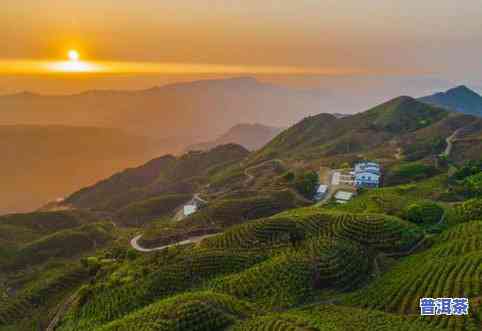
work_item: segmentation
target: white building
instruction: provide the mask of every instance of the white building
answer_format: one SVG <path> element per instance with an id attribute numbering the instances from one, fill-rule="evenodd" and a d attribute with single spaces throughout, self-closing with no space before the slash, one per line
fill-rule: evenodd
<path id="1" fill-rule="evenodd" d="M 314 198 L 316 199 L 314 200 L 321 200 L 326 194 L 328 190 L 328 186 L 326 185 L 323 184 L 319 185 Z"/>
<path id="2" fill-rule="evenodd" d="M 195 195 L 195 197 L 193 199 L 183 206 L 183 212 L 184 216 L 188 216 L 196 212 L 206 204 L 206 201 L 201 199 L 198 195 Z"/>
<path id="3" fill-rule="evenodd" d="M 337 203 L 346 203 L 353 197 L 354 193 L 352 192 L 342 191 L 338 191 L 335 195 L 335 199 Z"/>
<path id="4" fill-rule="evenodd" d="M 379 187 L 381 173 L 379 164 L 374 162 L 361 162 L 356 164 L 354 169 L 355 175 L 354 183 L 356 187 Z"/>
<path id="5" fill-rule="evenodd" d="M 184 216 L 188 216 L 196 212 L 198 208 L 197 205 L 193 204 L 188 204 L 183 206 L 183 212 Z"/>

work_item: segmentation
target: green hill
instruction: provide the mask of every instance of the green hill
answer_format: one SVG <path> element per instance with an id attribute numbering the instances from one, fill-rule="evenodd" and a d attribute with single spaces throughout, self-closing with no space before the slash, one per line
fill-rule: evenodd
<path id="1" fill-rule="evenodd" d="M 459 225 L 437 237 L 436 242 L 429 250 L 406 258 L 393 268 L 366 288 L 348 297 L 346 303 L 362 307 L 367 307 L 403 314 L 414 314 L 418 312 L 419 298 L 424 297 L 461 297 L 476 298 L 481 296 L 482 236 L 480 220 Z M 471 315 L 455 319 L 443 318 L 435 318 L 429 319 L 431 324 L 454 330 L 476 330 L 480 323 L 480 314 L 477 316 L 477 306 L 473 306 Z M 475 299 L 471 304 L 475 305 Z"/>
<path id="2" fill-rule="evenodd" d="M 482 321 L 481 294 L 481 239 L 482 199 L 480 187 L 481 161 L 458 165 L 461 157 L 478 149 L 461 149 L 461 142 L 476 141 L 482 127 L 481 120 L 430 106 L 407 97 L 400 97 L 360 114 L 341 118 L 323 114 L 305 119 L 282 133 L 260 151 L 252 153 L 237 145 L 220 146 L 206 152 L 191 152 L 179 157 L 163 156 L 136 168 L 128 169 L 71 195 L 63 206 L 74 208 L 69 211 L 0 216 L 0 331 L 45 329 L 52 321 L 59 331 L 141 330 L 189 330 L 230 331 L 253 330 L 437 330 L 466 331 L 479 330 Z M 387 187 L 360 190 L 350 202 L 342 205 L 333 203 L 317 204 L 309 199 L 320 165 L 330 165 L 332 169 L 342 163 L 371 156 L 382 163 Z M 418 302 L 423 297 L 469 297 L 470 315 L 420 318 Z M 177 212 L 192 197 L 203 201 L 195 213 L 185 216 Z M 443 156 L 448 143 L 453 144 L 451 154 Z M 158 249 L 146 252 L 135 245 L 139 245 Z M 481 157 L 473 153 L 468 159 Z"/>
<path id="3" fill-rule="evenodd" d="M 240 224 L 249 220 L 274 215 L 284 210 L 306 205 L 305 201 L 301 200 L 292 192 L 288 190 L 281 191 L 265 192 L 245 197 L 228 197 L 216 199 L 208 205 L 192 215 L 179 222 L 163 223 L 158 227 L 153 227 L 149 228 L 143 237 L 141 243 L 146 247 L 158 246 L 175 242 L 194 236 L 210 233 L 215 233 L 220 232 L 233 225 Z"/>
<path id="4" fill-rule="evenodd" d="M 410 157 L 417 159 L 440 153 L 445 146 L 445 140 L 457 129 L 481 120 L 471 116 L 455 114 L 443 109 L 423 103 L 409 97 L 399 97 L 364 112 L 341 118 L 337 118 L 328 114 L 322 114 L 306 118 L 283 132 L 250 158 L 252 163 L 274 158 L 302 160 L 312 160 L 319 159 L 326 164 L 333 162 L 351 161 L 358 158 L 362 155 L 367 158 L 394 159 L 398 148 L 408 155 L 416 153 L 411 149 L 416 145 L 418 154 Z"/>
<path id="5" fill-rule="evenodd" d="M 207 152 L 191 152 L 177 158 L 169 155 L 155 159 L 139 167 L 125 170 L 90 187 L 85 188 L 73 194 L 65 202 L 78 207 L 111 211 L 115 211 L 134 202 L 143 200 L 162 194 L 185 194 L 194 193 L 199 186 L 204 183 L 206 175 L 212 167 L 231 164 L 239 161 L 248 155 L 248 151 L 241 146 L 232 144 L 217 147 Z"/>

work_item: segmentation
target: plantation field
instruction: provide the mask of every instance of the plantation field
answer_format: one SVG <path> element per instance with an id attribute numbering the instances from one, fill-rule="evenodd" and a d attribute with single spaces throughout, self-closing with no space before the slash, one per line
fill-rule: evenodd
<path id="1" fill-rule="evenodd" d="M 473 299 L 471 315 L 467 317 L 449 318 L 434 318 L 430 319 L 431 324 L 453 330 L 477 330 L 477 326 L 480 326 L 480 307 L 477 307 L 475 298 L 482 296 L 482 242 L 481 221 L 474 221 L 458 225 L 435 238 L 435 244 L 429 250 L 405 258 L 391 270 L 364 289 L 347 297 L 345 303 L 366 308 L 377 309 L 400 314 L 416 315 L 419 310 L 419 298 L 424 297 L 467 297 Z"/>
<path id="2" fill-rule="evenodd" d="M 307 208 L 285 212 L 267 219 L 253 221 L 230 229 L 221 235 L 207 239 L 201 244 L 210 247 L 247 247 L 290 243 L 322 235 L 354 241 L 372 248 L 388 252 L 400 251 L 411 247 L 422 238 L 423 234 L 417 227 L 410 223 L 394 217 L 380 214 L 357 214 L 313 208 Z"/>
<path id="3" fill-rule="evenodd" d="M 151 260 L 140 262 L 137 266 L 140 270 L 133 269 L 128 263 L 126 269 L 121 269 L 96 284 L 85 289 L 80 300 L 81 304 L 66 317 L 65 326 L 59 330 L 88 330 L 114 320 L 156 301 L 178 292 L 200 287 L 208 280 L 221 275 L 241 271 L 265 259 L 265 255 L 261 252 L 213 250 L 178 251 L 174 249 L 169 252 L 164 252 Z M 150 268 L 144 267 L 150 264 Z"/>
<path id="4" fill-rule="evenodd" d="M 243 322 L 238 323 L 231 331 L 258 331 L 277 330 L 282 331 L 286 330 L 295 331 L 316 330 L 351 331 L 366 330 L 383 331 L 387 330 L 406 331 L 434 331 L 439 329 L 428 325 L 420 321 L 415 320 L 397 315 L 362 309 L 351 308 L 332 305 L 314 305 L 307 308 L 298 310 L 288 310 L 287 312 L 268 315 L 259 317 Z"/>
<path id="5" fill-rule="evenodd" d="M 257 303 L 264 307 L 272 308 L 288 308 L 312 300 L 318 294 L 317 290 L 326 289 L 333 289 L 341 291 L 357 287 L 366 279 L 370 266 L 367 254 L 363 253 L 363 248 L 358 245 L 348 242 L 326 238 L 320 238 L 305 242 L 302 247 L 288 250 L 248 269 L 239 273 L 216 279 L 208 285 L 214 290 L 229 294 L 238 298 Z"/>
<path id="6" fill-rule="evenodd" d="M 283 191 L 267 192 L 258 195 L 240 196 L 233 197 L 232 195 L 224 199 L 218 199 L 210 203 L 205 207 L 179 222 L 172 223 L 167 225 L 163 224 L 159 227 L 152 227 L 147 230 L 142 238 L 141 243 L 144 247 L 150 247 L 163 245 L 182 240 L 192 236 L 219 232 L 233 225 L 239 224 L 249 220 L 272 215 L 284 210 L 301 206 L 306 205 L 306 203 L 298 198 L 294 193 L 288 190 Z"/>
<path id="7" fill-rule="evenodd" d="M 34 330 L 47 322 L 49 318 L 54 312 L 56 307 L 61 301 L 81 284 L 85 282 L 89 279 L 89 275 L 88 270 L 79 266 L 71 265 L 58 269 L 46 272 L 40 278 L 31 281 L 20 291 L 16 293 L 14 297 L 10 298 L 0 298 L 0 330 L 4 331 L 11 330 Z"/>

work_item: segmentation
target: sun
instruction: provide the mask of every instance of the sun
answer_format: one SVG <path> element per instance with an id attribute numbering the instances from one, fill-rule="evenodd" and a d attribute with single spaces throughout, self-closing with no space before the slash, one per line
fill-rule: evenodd
<path id="1" fill-rule="evenodd" d="M 80 57 L 79 53 L 77 52 L 79 51 L 73 50 L 69 50 L 68 53 L 68 58 L 72 61 L 78 61 Z"/>

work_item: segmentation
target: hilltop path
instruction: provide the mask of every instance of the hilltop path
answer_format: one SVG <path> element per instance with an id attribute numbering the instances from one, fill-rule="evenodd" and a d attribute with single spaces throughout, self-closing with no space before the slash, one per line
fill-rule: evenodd
<path id="1" fill-rule="evenodd" d="M 252 176 L 249 172 L 250 170 L 258 168 L 263 166 L 268 163 L 273 163 L 278 162 L 276 163 L 284 164 L 284 162 L 280 159 L 272 159 L 260 163 L 256 165 L 249 167 L 244 170 L 244 173 L 247 178 L 245 182 L 246 187 L 251 181 L 253 181 L 255 178 L 253 174 Z"/>

